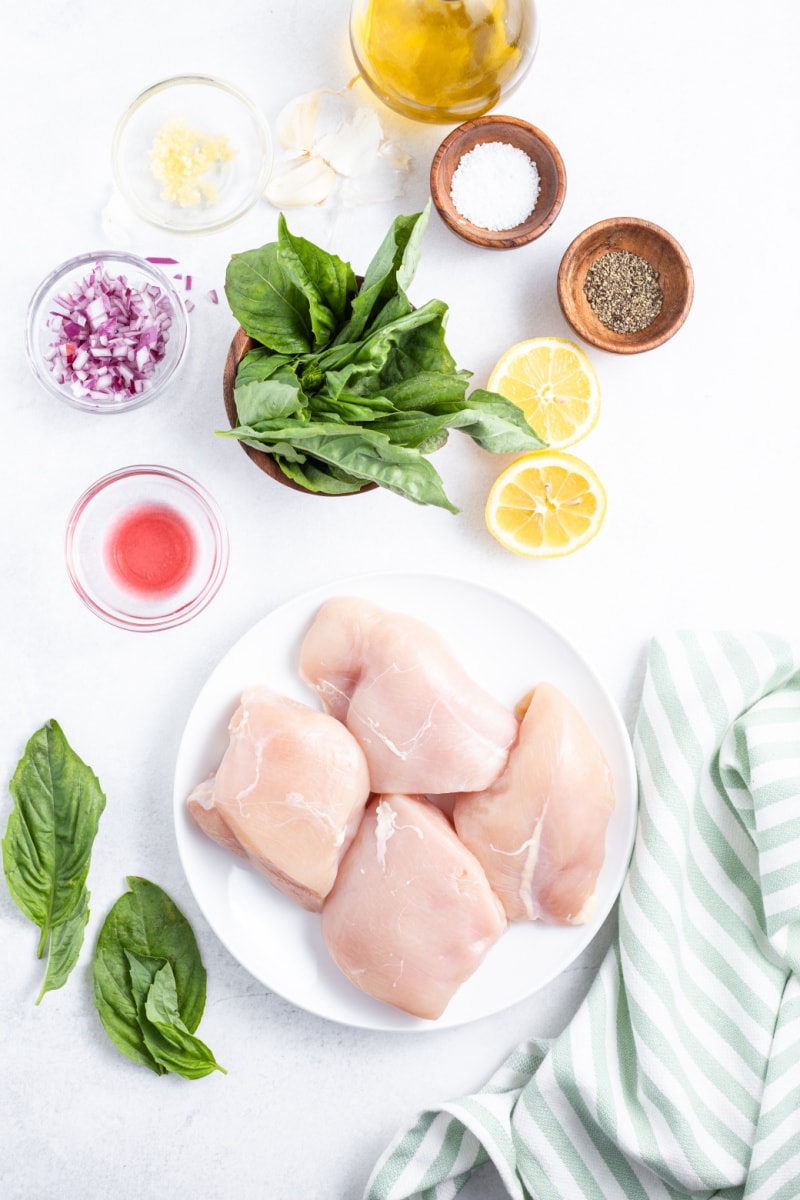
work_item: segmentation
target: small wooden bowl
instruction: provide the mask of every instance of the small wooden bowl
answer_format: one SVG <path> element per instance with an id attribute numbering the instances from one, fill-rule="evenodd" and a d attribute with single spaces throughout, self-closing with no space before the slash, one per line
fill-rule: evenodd
<path id="1" fill-rule="evenodd" d="M 234 398 L 234 388 L 237 369 L 242 359 L 257 343 L 239 327 L 230 345 L 226 359 L 223 375 L 223 397 L 225 410 L 232 429 L 239 424 Z M 374 489 L 378 486 L 375 482 L 369 482 L 352 492 L 334 493 L 313 492 L 286 476 L 276 463 L 272 455 L 240 441 L 239 445 L 255 465 L 263 472 L 278 482 L 289 488 L 309 495 L 322 497 L 355 495 Z"/>
<path id="2" fill-rule="evenodd" d="M 493 249 L 510 249 L 527 244 L 539 237 L 552 225 L 562 207 L 566 191 L 566 173 L 561 155 L 550 139 L 539 129 L 519 118 L 490 115 L 471 120 L 460 125 L 445 138 L 435 154 L 430 171 L 430 188 L 435 205 L 445 223 L 458 235 L 472 244 Z M 525 152 L 535 164 L 540 178 L 540 191 L 533 211 L 522 223 L 510 229 L 495 231 L 473 224 L 458 212 L 453 203 L 451 192 L 452 179 L 462 157 L 481 143 L 498 142 L 512 145 Z"/>
<path id="3" fill-rule="evenodd" d="M 625 354 L 640 353 L 657 347 L 672 337 L 685 321 L 691 307 L 694 289 L 693 272 L 687 256 L 674 237 L 653 223 L 635 218 L 617 218 L 600 221 L 586 229 L 573 240 L 562 258 L 557 279 L 558 298 L 563 314 L 575 332 L 585 341 L 603 350 Z M 605 253 L 625 250 L 643 257 L 657 273 L 663 297 L 660 313 L 646 328 L 634 333 L 619 333 L 605 326 L 594 312 L 584 292 L 586 276 L 593 263 Z"/>

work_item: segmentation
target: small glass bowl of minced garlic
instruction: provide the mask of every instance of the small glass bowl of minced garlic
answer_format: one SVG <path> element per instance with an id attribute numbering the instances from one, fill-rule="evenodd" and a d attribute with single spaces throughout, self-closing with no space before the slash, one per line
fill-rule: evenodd
<path id="1" fill-rule="evenodd" d="M 205 233 L 224 228 L 248 212 L 263 195 L 273 164 L 273 141 L 267 122 L 253 101 L 232 84 L 210 75 L 185 75 L 168 78 L 149 86 L 132 101 L 119 121 L 112 140 L 112 169 L 117 189 L 134 213 L 149 224 L 174 233 Z"/>

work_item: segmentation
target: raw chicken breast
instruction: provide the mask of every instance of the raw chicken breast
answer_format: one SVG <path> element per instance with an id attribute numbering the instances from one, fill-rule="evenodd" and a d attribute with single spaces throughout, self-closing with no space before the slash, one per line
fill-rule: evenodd
<path id="1" fill-rule="evenodd" d="M 282 891 L 311 911 L 318 911 L 334 883 L 339 863 L 355 834 L 369 796 L 369 780 L 366 760 L 357 742 L 342 724 L 324 713 L 262 687 L 246 691 L 228 727 L 229 744 L 213 780 L 199 784 L 188 799 L 188 809 L 203 830 L 221 844 L 244 855 Z"/>
<path id="2" fill-rule="evenodd" d="M 521 720 L 519 741 L 510 754 L 507 768 L 493 786 L 482 793 L 459 796 L 454 807 L 454 824 L 458 835 L 479 859 L 510 920 L 542 919 L 549 922 L 579 924 L 591 918 L 596 881 L 604 860 L 606 828 L 615 804 L 612 773 L 602 750 L 577 710 L 555 686 L 543 682 L 519 705 Z"/>
<path id="3" fill-rule="evenodd" d="M 509 748 L 517 734 L 517 721 L 511 713 L 467 676 L 441 637 L 424 623 L 409 616 L 391 613 L 361 598 L 341 597 L 327 601 L 319 611 L 301 646 L 300 674 L 316 690 L 328 712 L 346 724 L 362 746 L 368 761 L 373 792 L 441 793 L 483 789 L 493 783 L 505 765 Z"/>
<path id="4" fill-rule="evenodd" d="M 247 857 L 243 848 L 214 804 L 215 777 L 213 775 L 194 788 L 187 801 L 188 809 L 193 818 L 207 836 L 229 851 L 243 857 Z"/>
<path id="5" fill-rule="evenodd" d="M 414 1015 L 432 1020 L 440 1016 L 460 985 L 473 973 L 507 926 L 502 906 L 491 890 L 481 865 L 459 840 L 442 812 L 420 797 L 395 794 L 376 797 L 370 803 L 353 844 L 344 858 L 334 887 L 322 910 L 322 933 L 330 954 L 347 977 L 367 994 Z"/>

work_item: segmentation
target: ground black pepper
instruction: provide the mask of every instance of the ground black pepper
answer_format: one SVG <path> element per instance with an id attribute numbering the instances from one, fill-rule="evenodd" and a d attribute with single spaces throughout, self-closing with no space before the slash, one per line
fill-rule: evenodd
<path id="1" fill-rule="evenodd" d="M 601 255 L 590 267 L 584 283 L 584 292 L 594 313 L 605 327 L 615 332 L 625 334 L 635 333 L 647 328 L 660 313 L 663 301 L 663 294 L 658 281 L 658 274 L 645 258 L 626 250 L 614 250 Z"/>

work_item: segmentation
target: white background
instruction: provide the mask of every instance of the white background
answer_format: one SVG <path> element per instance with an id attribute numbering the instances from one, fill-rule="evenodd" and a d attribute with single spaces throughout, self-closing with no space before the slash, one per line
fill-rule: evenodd
<path id="1" fill-rule="evenodd" d="M 432 571 L 484 582 L 532 607 L 574 642 L 608 685 L 632 731 L 649 637 L 664 627 L 692 625 L 797 632 L 798 257 L 798 10 L 791 0 L 673 0 L 539 0 L 543 36 L 532 72 L 503 107 L 543 128 L 564 154 L 568 178 L 566 202 L 553 228 L 532 246 L 508 253 L 472 249 L 432 217 L 411 297 L 417 303 L 436 295 L 450 304 L 449 345 L 480 386 L 500 353 L 517 340 L 543 334 L 570 335 L 557 304 L 555 281 L 561 255 L 578 231 L 605 217 L 634 214 L 662 224 L 681 241 L 696 271 L 696 303 L 676 339 L 648 355 L 617 357 L 590 350 L 604 394 L 597 428 L 576 449 L 606 482 L 610 508 L 599 538 L 569 560 L 536 563 L 508 555 L 485 531 L 482 506 L 501 463 L 456 434 L 436 460 L 460 515 L 419 508 L 381 491 L 354 499 L 324 500 L 299 496 L 261 477 L 235 444 L 212 436 L 224 423 L 219 380 L 235 321 L 206 294 L 221 287 L 229 254 L 273 239 L 277 214 L 266 202 L 230 230 L 207 238 L 173 239 L 102 223 L 110 191 L 109 149 L 115 121 L 133 96 L 160 77 L 186 71 L 217 73 L 248 92 L 271 120 L 301 90 L 343 86 L 354 72 L 347 39 L 348 2 L 141 0 L 130 9 L 84 0 L 39 0 L 4 16 L 0 97 L 3 115 L 2 396 L 2 678 L 0 770 L 8 780 L 30 734 L 52 716 L 98 774 L 108 797 L 91 870 L 92 914 L 82 959 L 67 987 L 34 1006 L 40 978 L 35 932 L 0 888 L 0 1040 L 0 1192 L 13 1200 L 129 1200 L 140 1197 L 332 1200 L 359 1196 L 377 1156 L 416 1112 L 480 1087 L 520 1039 L 559 1032 L 583 996 L 613 931 L 610 923 L 573 969 L 539 995 L 474 1026 L 422 1035 L 362 1032 L 309 1016 L 255 982 L 216 940 L 195 904 L 177 857 L 172 819 L 172 776 L 183 723 L 206 677 L 233 642 L 270 609 L 312 586 L 366 570 Z M 194 278 L 191 355 L 179 382 L 161 401 L 119 418 L 90 417 L 51 400 L 32 378 L 22 349 L 26 305 L 41 276 L 77 252 L 128 245 L 144 254 L 172 254 Z M 232 542 L 229 575 L 213 606 L 182 629 L 150 636 L 103 625 L 73 595 L 64 569 L 62 543 L 65 517 L 81 490 L 107 471 L 136 462 L 163 462 L 198 478 L 225 512 Z M 106 1039 L 93 1008 L 89 957 L 100 922 L 133 873 L 165 887 L 193 923 L 208 971 L 208 1001 L 200 1032 L 230 1073 L 195 1082 L 155 1076 L 125 1060 Z M 417 212 L 427 200 L 429 162 L 447 128 L 416 125 L 381 110 L 384 127 L 415 159 L 404 196 L 392 203 L 343 213 L 293 211 L 289 226 L 364 268 L 396 211 Z M 504 1190 L 483 1170 L 462 1195 L 498 1200 Z M 0 805 L 3 830 L 11 802 L 4 787 Z"/>

